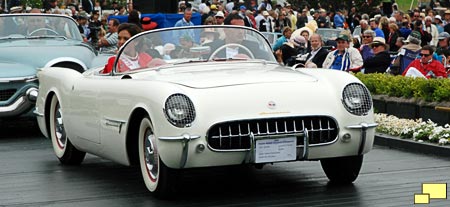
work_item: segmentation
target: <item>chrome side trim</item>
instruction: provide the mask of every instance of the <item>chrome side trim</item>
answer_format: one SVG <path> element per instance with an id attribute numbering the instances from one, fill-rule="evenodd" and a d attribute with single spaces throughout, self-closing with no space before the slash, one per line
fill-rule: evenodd
<path id="1" fill-rule="evenodd" d="M 368 123 L 362 123 L 358 125 L 352 125 L 345 127 L 348 129 L 359 129 L 361 132 L 361 137 L 360 146 L 358 150 L 358 155 L 361 155 L 362 153 L 363 152 L 367 137 L 367 130 L 371 128 L 374 128 L 379 125 L 376 123 L 366 124 Z"/>
<path id="2" fill-rule="evenodd" d="M 184 168 L 187 162 L 189 149 L 189 143 L 190 141 L 196 139 L 198 139 L 202 136 L 194 135 L 184 134 L 180 136 L 168 137 L 158 137 L 158 139 L 166 141 L 181 141 L 182 147 L 182 155 L 180 161 L 180 168 Z"/>
<path id="3" fill-rule="evenodd" d="M 158 137 L 158 139 L 166 141 L 180 141 L 188 139 L 186 140 L 192 140 L 197 139 L 202 137 L 198 135 L 191 135 L 186 134 L 179 136 L 163 137 Z"/>
<path id="4" fill-rule="evenodd" d="M 117 127 L 119 132 L 120 134 L 121 132 L 122 126 L 127 122 L 122 120 L 117 120 L 110 118 L 104 117 L 105 123 L 106 126 Z"/>

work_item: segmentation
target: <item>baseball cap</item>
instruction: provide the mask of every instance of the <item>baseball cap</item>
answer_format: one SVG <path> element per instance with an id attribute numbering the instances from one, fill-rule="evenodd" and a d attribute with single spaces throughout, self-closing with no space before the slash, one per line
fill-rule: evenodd
<path id="1" fill-rule="evenodd" d="M 241 7 L 240 5 L 240 10 L 246 10 L 246 8 L 243 4 Z"/>
<path id="2" fill-rule="evenodd" d="M 441 32 L 438 37 L 439 40 L 446 39 L 444 38 L 449 38 L 450 36 L 450 34 L 446 32 Z"/>
<path id="3" fill-rule="evenodd" d="M 336 39 L 336 41 L 341 39 L 342 40 L 349 42 L 350 40 L 349 36 L 345 34 L 340 34 Z"/>
<path id="4" fill-rule="evenodd" d="M 222 11 L 218 11 L 216 15 L 214 16 L 216 17 L 220 17 L 224 18 L 224 13 Z"/>
<path id="5" fill-rule="evenodd" d="M 439 15 L 437 15 L 433 18 L 440 20 L 441 24 L 443 22 L 442 19 L 443 18 Z"/>

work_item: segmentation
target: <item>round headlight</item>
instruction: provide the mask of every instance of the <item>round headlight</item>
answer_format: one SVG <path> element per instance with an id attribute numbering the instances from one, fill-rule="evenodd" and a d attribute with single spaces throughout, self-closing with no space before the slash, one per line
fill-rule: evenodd
<path id="1" fill-rule="evenodd" d="M 372 99 L 368 90 L 365 86 L 359 83 L 351 83 L 346 86 L 343 91 L 343 104 L 347 111 L 355 115 L 364 116 L 362 115 L 367 115 L 368 111 L 372 108 Z"/>
<path id="2" fill-rule="evenodd" d="M 166 117 L 171 124 L 178 127 L 189 127 L 190 125 L 194 120 L 196 115 L 194 106 L 192 102 L 186 95 L 180 94 L 174 94 L 170 96 L 166 100 L 165 104 L 165 108 L 164 110 Z"/>

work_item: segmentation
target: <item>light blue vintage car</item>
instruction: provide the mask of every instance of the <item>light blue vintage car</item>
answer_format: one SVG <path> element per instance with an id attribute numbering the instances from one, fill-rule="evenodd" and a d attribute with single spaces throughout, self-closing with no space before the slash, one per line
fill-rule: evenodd
<path id="1" fill-rule="evenodd" d="M 40 68 L 53 66 L 71 68 L 82 73 L 89 68 L 104 65 L 106 62 L 106 56 L 98 56 L 94 48 L 84 42 L 78 29 L 77 24 L 71 17 L 60 15 L 38 14 L 6 14 L 0 16 L 0 119 L 24 116 L 30 116 L 37 96 L 38 81 L 36 77 L 37 70 Z"/>

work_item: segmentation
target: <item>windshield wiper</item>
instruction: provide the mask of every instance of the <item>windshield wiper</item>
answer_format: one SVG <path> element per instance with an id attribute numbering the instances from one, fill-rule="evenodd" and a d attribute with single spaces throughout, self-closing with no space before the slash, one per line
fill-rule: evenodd
<path id="1" fill-rule="evenodd" d="M 44 35 L 40 36 L 29 36 L 25 38 L 30 39 L 50 39 L 61 38 L 65 40 L 67 40 L 67 37 L 59 35 L 60 36 L 54 35 Z"/>
<path id="2" fill-rule="evenodd" d="M 23 35 L 15 34 L 14 35 L 10 35 L 2 37 L 0 37 L 0 40 L 8 40 L 21 39 L 25 39 L 27 38 Z"/>
<path id="3" fill-rule="evenodd" d="M 211 60 L 216 61 L 227 61 L 232 60 L 230 61 L 237 60 L 250 60 L 252 59 L 244 58 L 215 58 Z"/>

